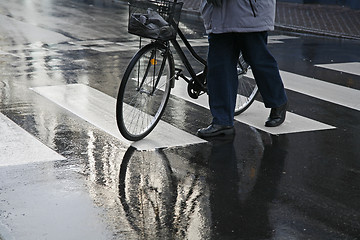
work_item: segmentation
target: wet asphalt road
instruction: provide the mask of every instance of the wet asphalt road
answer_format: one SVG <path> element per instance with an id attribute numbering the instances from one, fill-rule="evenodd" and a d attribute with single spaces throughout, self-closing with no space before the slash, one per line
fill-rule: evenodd
<path id="1" fill-rule="evenodd" d="M 184 143 L 168 147 L 141 150 L 118 138 L 116 134 L 100 123 L 113 116 L 98 102 L 109 101 L 110 111 L 125 67 L 136 50 L 138 37 L 127 34 L 127 5 L 121 2 L 68 0 L 26 1 L 0 2 L 0 151 L 0 239 L 213 239 L 360 239 L 360 45 L 359 41 L 343 40 L 278 32 L 271 33 L 269 47 L 278 61 L 285 83 L 290 103 L 287 122 L 275 134 L 261 127 L 268 113 L 262 106 L 260 96 L 253 114 L 250 108 L 242 118 L 236 119 L 236 138 Z M 199 127 L 206 126 L 210 120 L 209 111 L 196 103 L 185 100 L 174 92 L 163 119 L 183 134 L 193 135 Z M 183 15 L 180 26 L 197 45 L 196 50 L 205 57 L 207 49 L 201 21 L 197 16 Z M 45 93 L 53 86 L 60 86 L 46 98 Z M 56 101 L 51 97 L 64 90 Z"/>

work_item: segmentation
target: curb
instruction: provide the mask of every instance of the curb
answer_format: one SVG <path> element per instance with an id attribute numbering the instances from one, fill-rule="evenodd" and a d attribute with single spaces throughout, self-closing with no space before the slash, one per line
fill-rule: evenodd
<path id="1" fill-rule="evenodd" d="M 360 40 L 360 36 L 349 35 L 347 34 L 336 32 L 332 32 L 324 30 L 307 28 L 302 26 L 288 25 L 276 24 L 275 22 L 275 30 L 292 32 L 306 34 L 310 34 L 320 36 L 331 37 L 344 39 L 355 40 Z"/>

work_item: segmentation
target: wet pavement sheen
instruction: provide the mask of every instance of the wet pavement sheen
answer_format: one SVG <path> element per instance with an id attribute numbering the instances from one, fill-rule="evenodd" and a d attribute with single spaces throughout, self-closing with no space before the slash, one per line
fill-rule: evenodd
<path id="1" fill-rule="evenodd" d="M 122 74 L 138 45 L 138 38 L 126 33 L 128 6 L 122 2 L 78 0 L 44 1 L 15 1 L 0 3 L 0 128 L 0 157 L 0 239 L 36 240 L 41 239 L 215 239 L 315 239 L 360 239 L 360 109 L 360 77 L 355 66 L 360 62 L 360 41 L 318 37 L 284 32 L 271 32 L 269 47 L 285 76 L 294 76 L 293 81 L 299 85 L 286 86 L 290 104 L 288 112 L 307 120 L 331 127 L 321 128 L 312 126 L 290 133 L 272 134 L 240 119 L 235 122 L 236 136 L 229 139 L 220 138 L 198 143 L 190 143 L 169 147 L 140 150 L 117 137 L 92 123 L 89 117 L 77 114 L 93 99 L 81 97 L 96 90 L 112 99 L 116 97 Z M 174 91 L 162 120 L 187 134 L 194 134 L 198 128 L 206 126 L 212 117 L 206 107 L 183 98 Z M 180 26 L 193 41 L 200 55 L 206 56 L 207 48 L 201 21 L 196 15 L 183 15 Z M 75 86 L 88 86 L 80 92 L 66 92 L 57 96 L 58 101 L 79 108 L 71 111 L 37 93 L 34 89 L 47 89 L 54 86 Z M 109 117 L 104 109 L 86 109 L 92 117 Z M 330 92 L 336 95 L 337 91 L 346 96 L 322 97 Z M 243 114 L 250 114 L 252 119 L 257 119 L 256 111 L 250 110 Z M 354 71 L 341 71 L 343 64 Z M 31 154 L 22 146 L 31 146 Z M 76 93 L 80 103 L 76 106 Z M 181 65 L 175 55 L 176 65 Z M 295 124 L 288 119 L 287 125 Z M 261 103 L 260 95 L 256 100 Z M 156 146 L 156 139 L 151 143 Z"/>

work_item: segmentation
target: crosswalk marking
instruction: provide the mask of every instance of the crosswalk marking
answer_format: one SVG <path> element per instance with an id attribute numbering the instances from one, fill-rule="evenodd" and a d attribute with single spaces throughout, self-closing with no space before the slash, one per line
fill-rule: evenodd
<path id="1" fill-rule="evenodd" d="M 19 58 L 19 56 L 15 54 L 8 52 L 7 52 L 0 50 L 0 55 L 9 55 L 14 57 Z"/>
<path id="2" fill-rule="evenodd" d="M 119 139 L 126 144 L 132 145 L 140 150 L 147 150 L 157 148 L 186 145 L 200 143 L 205 141 L 193 135 L 180 130 L 165 122 L 161 121 L 150 135 L 146 138 L 140 141 L 133 143 L 128 141 L 122 137 L 117 128 L 115 117 L 115 99 L 87 86 L 80 84 L 75 84 L 71 85 L 52 86 L 32 88 L 34 91 L 72 112 L 80 117 Z M 280 71 L 282 77 L 286 88 L 310 96 L 357 110 L 360 110 L 360 102 L 353 99 L 360 99 L 360 91 L 315 79 L 284 71 Z M 286 120 L 283 125 L 275 128 L 268 128 L 264 126 L 264 121 L 267 117 L 269 113 L 269 109 L 265 109 L 262 103 L 255 101 L 249 109 L 240 115 L 235 117 L 236 120 L 272 134 L 279 134 L 330 129 L 334 129 L 336 127 L 288 112 Z M 114 42 L 93 40 L 95 41 L 87 41 L 69 42 L 70 46 L 78 46 L 84 49 L 90 49 L 103 52 L 128 50 L 131 48 L 138 49 L 138 43 L 130 42 Z M 195 100 L 189 97 L 186 90 L 187 86 L 184 81 L 177 81 L 175 89 L 172 90 L 172 94 L 194 103 L 203 107 L 208 108 L 207 94 Z M 360 75 L 360 62 L 354 63 L 320 64 L 314 66 Z M 208 44 L 206 38 L 189 40 L 193 46 L 204 46 Z M 282 40 L 294 38 L 280 35 L 270 36 L 271 43 L 278 43 Z"/>
<path id="3" fill-rule="evenodd" d="M 360 62 L 351 62 L 347 63 L 339 63 L 323 64 L 319 64 L 316 65 L 314 66 L 319 67 L 334 70 L 338 71 L 352 74 L 360 76 Z"/>
<path id="4" fill-rule="evenodd" d="M 293 39 L 297 39 L 300 37 L 295 36 L 283 35 L 270 35 L 268 38 L 271 40 L 284 40 Z"/>
<path id="5" fill-rule="evenodd" d="M 360 91 L 358 90 L 330 83 L 300 75 L 284 71 L 280 71 L 280 73 L 286 89 L 292 90 L 303 94 L 323 100 L 343 106 L 351 108 L 356 110 L 360 110 L 360 101 L 356 101 L 356 99 L 360 99 Z M 253 76 L 250 71 L 249 76 L 253 78 Z"/>
<path id="6" fill-rule="evenodd" d="M 139 49 L 139 44 L 137 41 L 123 42 L 114 42 L 103 40 L 84 40 L 82 41 L 72 41 L 67 43 L 71 45 L 67 47 L 63 45 L 65 44 L 59 45 L 61 48 L 77 50 L 89 49 L 100 52 L 105 53 L 109 52 L 124 51 L 135 50 Z M 284 42 L 282 40 L 298 38 L 296 37 L 281 35 L 274 35 L 268 37 L 269 44 L 282 43 Z M 194 47 L 204 46 L 208 46 L 208 42 L 207 38 L 199 38 L 195 39 L 188 39 L 189 43 Z M 143 46 L 151 41 L 148 39 L 142 39 Z M 184 47 L 184 45 L 180 39 L 178 39 L 181 46 Z"/>
<path id="7" fill-rule="evenodd" d="M 330 83 L 315 79 L 284 71 L 280 71 L 285 87 L 288 89 L 295 91 L 320 99 L 347 107 L 357 110 L 360 110 L 360 91 L 358 90 Z"/>
<path id="8" fill-rule="evenodd" d="M 287 112 L 287 116 L 285 122 L 281 126 L 273 128 L 265 127 L 264 123 L 267 118 L 269 114 L 269 110 L 264 107 L 263 103 L 256 101 L 254 101 L 250 107 L 243 113 L 237 116 L 235 116 L 235 120 L 239 121 L 256 128 L 272 134 L 282 134 L 300 132 L 320 130 L 333 129 L 336 127 L 329 125 L 289 112 Z M 187 85 L 182 81 L 177 81 L 175 87 L 171 93 L 186 100 L 209 109 L 207 95 L 201 95 L 197 100 L 190 98 L 187 94 Z"/>
<path id="9" fill-rule="evenodd" d="M 206 141 L 179 129 L 161 120 L 151 134 L 143 140 L 132 143 L 121 136 L 116 124 L 115 112 L 116 100 L 113 98 L 97 90 L 82 84 L 72 84 L 70 85 L 50 86 L 33 88 L 34 91 L 45 97 L 78 116 L 115 137 L 119 139 L 126 144 L 134 146 L 139 150 L 145 150 L 168 147 L 181 146 L 206 142 Z"/>
<path id="10" fill-rule="evenodd" d="M 4 115 L 0 113 L 0 127 L 1 131 L 0 138 L 0 167 L 5 166 L 26 164 L 29 163 L 49 161 L 64 160 L 65 158 L 49 148 L 34 137 L 15 123 L 9 119 Z"/>
<path id="11" fill-rule="evenodd" d="M 139 41 L 119 42 L 110 41 L 99 39 L 101 40 L 88 40 L 72 41 L 60 43 L 56 45 L 56 50 L 70 51 L 87 50 L 91 50 L 104 53 L 114 52 L 129 51 L 135 51 L 139 49 Z M 268 37 L 268 43 L 271 44 L 283 43 L 282 39 L 283 40 L 290 39 L 298 38 L 297 37 L 282 35 L 273 35 Z M 194 47 L 208 46 L 208 42 L 207 38 L 198 38 L 196 39 L 188 39 L 189 43 Z M 11 49 L 7 49 L 3 51 L 0 50 L 0 55 L 10 55 L 20 57 L 11 53 Z M 145 44 L 150 43 L 151 39 L 142 38 L 142 46 L 147 45 Z M 179 39 L 180 46 L 185 47 L 184 43 Z M 41 48 L 41 46 L 33 46 L 35 47 Z"/>
<path id="12" fill-rule="evenodd" d="M 336 127 L 329 125 L 289 112 L 286 113 L 286 119 L 284 123 L 278 127 L 269 128 L 264 126 L 264 123 L 268 116 L 270 111 L 269 109 L 265 109 L 263 103 L 257 101 L 253 101 L 255 102 L 243 113 L 235 117 L 236 120 L 244 123 L 248 125 L 253 126 L 266 132 L 277 135 L 278 134 L 284 134 L 301 132 L 334 129 Z"/>
<path id="13" fill-rule="evenodd" d="M 1 26 L 7 33 L 13 37 L 11 38 L 16 38 L 20 41 L 22 38 L 28 42 L 34 43 L 35 42 L 54 43 L 72 40 L 60 33 L 54 31 L 48 30 L 46 28 L 38 26 L 35 24 L 28 23 L 24 21 L 18 20 L 16 18 L 0 14 L 0 18 Z"/>
<path id="14" fill-rule="evenodd" d="M 272 35 L 268 37 L 268 43 L 283 43 L 283 41 L 281 40 L 294 39 L 298 38 L 298 37 L 282 35 Z M 208 46 L 208 39 L 206 38 L 199 38 L 197 39 L 188 39 L 189 43 L 193 46 Z"/>

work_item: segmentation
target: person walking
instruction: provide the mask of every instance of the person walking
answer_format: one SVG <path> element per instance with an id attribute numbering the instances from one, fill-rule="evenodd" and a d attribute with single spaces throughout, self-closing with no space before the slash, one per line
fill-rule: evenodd
<path id="1" fill-rule="evenodd" d="M 276 0 L 202 0 L 200 10 L 208 36 L 209 46 L 207 62 L 208 62 L 207 83 L 210 109 L 213 119 L 210 125 L 197 131 L 198 137 L 212 137 L 222 135 L 232 135 L 235 133 L 234 126 L 234 112 L 238 85 L 237 66 L 237 62 L 241 51 L 245 60 L 250 66 L 264 103 L 266 108 L 271 108 L 270 114 L 264 125 L 268 127 L 274 127 L 278 126 L 284 122 L 286 114 L 287 102 L 288 102 L 283 83 L 279 73 L 277 62 L 267 48 L 268 31 L 274 30 Z"/>

